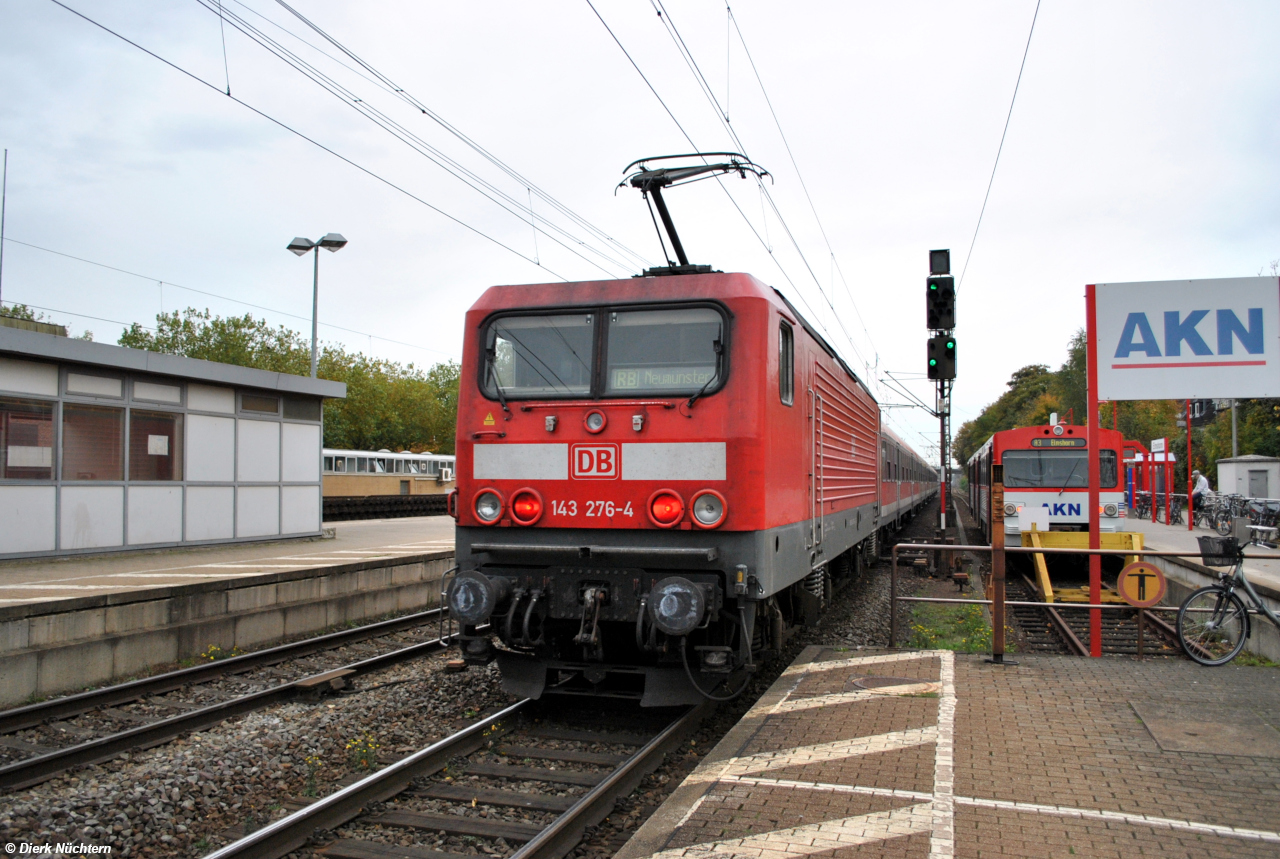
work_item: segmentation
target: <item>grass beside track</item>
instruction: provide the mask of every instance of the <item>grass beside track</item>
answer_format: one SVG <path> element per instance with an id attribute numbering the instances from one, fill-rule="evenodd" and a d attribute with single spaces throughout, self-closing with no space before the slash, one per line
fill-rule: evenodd
<path id="1" fill-rule="evenodd" d="M 927 649 L 941 649 L 969 653 L 990 652 L 992 632 L 980 606 L 974 605 L 955 606 L 920 603 L 913 608 L 908 647 Z M 1011 630 L 1006 628 L 1007 650 L 1013 652 Z"/>

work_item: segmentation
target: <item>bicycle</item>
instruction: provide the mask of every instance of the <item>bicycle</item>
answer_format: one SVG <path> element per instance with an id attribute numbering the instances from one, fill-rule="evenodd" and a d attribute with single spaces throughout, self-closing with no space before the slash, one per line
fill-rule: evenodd
<path id="1" fill-rule="evenodd" d="M 1221 572 L 1218 583 L 1200 588 L 1188 596 L 1178 610 L 1176 625 L 1179 641 L 1189 657 L 1202 665 L 1215 666 L 1226 664 L 1235 658 L 1243 648 L 1251 632 L 1250 612 L 1239 592 L 1243 591 L 1257 613 L 1264 614 L 1280 631 L 1280 619 L 1258 596 L 1244 574 L 1244 551 L 1235 537 L 1202 536 L 1198 538 L 1203 564 L 1218 567 L 1235 566 L 1231 573 Z M 1260 539 L 1258 531 L 1275 532 L 1274 528 L 1255 528 L 1254 535 L 1247 545 L 1256 545 L 1275 550 L 1278 544 Z"/>

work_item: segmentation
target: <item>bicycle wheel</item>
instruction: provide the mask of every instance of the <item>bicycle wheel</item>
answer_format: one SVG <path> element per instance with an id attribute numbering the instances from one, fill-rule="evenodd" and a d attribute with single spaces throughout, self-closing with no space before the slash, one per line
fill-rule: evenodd
<path id="1" fill-rule="evenodd" d="M 1214 519 L 1213 526 L 1217 533 L 1223 536 L 1227 536 L 1232 533 L 1233 525 L 1231 512 L 1228 508 L 1219 512 Z"/>
<path id="2" fill-rule="evenodd" d="M 1234 659 L 1244 647 L 1248 631 L 1248 619 L 1246 607 L 1237 595 L 1215 585 L 1196 590 L 1182 603 L 1177 616 L 1176 627 L 1181 644 L 1188 656 L 1198 663 L 1208 666 L 1222 665 Z"/>

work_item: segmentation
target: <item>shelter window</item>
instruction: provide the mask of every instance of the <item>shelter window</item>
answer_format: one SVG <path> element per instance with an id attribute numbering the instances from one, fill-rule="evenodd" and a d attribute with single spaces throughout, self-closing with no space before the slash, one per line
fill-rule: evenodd
<path id="1" fill-rule="evenodd" d="M 333 472 L 335 469 L 335 458 L 331 456 L 325 456 L 323 459 L 323 470 L 327 472 Z"/>
<path id="2" fill-rule="evenodd" d="M 321 420 L 321 404 L 318 399 L 288 397 L 284 398 L 284 418 L 291 420 L 298 420 L 318 422 Z"/>
<path id="3" fill-rule="evenodd" d="M 280 401 L 278 397 L 244 393 L 241 397 L 241 411 L 277 415 L 280 410 Z"/>
<path id="4" fill-rule="evenodd" d="M 487 395 L 496 396 L 499 389 L 505 397 L 583 396 L 591 392 L 595 317 L 593 313 L 558 315 L 508 316 L 497 319 L 490 324 L 485 340 L 486 355 L 482 387 Z"/>
<path id="5" fill-rule="evenodd" d="M 54 443 L 53 404 L 49 402 L 14 399 L 0 399 L 0 479 L 52 480 L 53 476 L 53 449 Z"/>
<path id="6" fill-rule="evenodd" d="M 182 479 L 183 416 L 179 413 L 142 411 L 131 410 L 129 422 L 129 479 L 136 481 L 176 481 Z"/>
<path id="7" fill-rule="evenodd" d="M 607 343 L 605 394 L 610 395 L 693 393 L 713 390 L 722 375 L 721 355 L 724 338 L 724 319 L 716 309 L 706 307 L 657 310 L 617 311 L 610 314 Z"/>
<path id="8" fill-rule="evenodd" d="M 63 404 L 63 451 L 62 476 L 64 480 L 122 480 L 124 459 L 124 409 L 70 404 Z"/>
<path id="9" fill-rule="evenodd" d="M 1017 450 L 1003 453 L 1004 483 L 1005 487 L 1088 488 L 1088 450 Z M 1115 450 L 1101 450 L 1100 455 L 1100 488 L 1114 488 L 1118 483 L 1117 456 Z"/>
<path id="10" fill-rule="evenodd" d="M 794 401 L 794 337 L 792 327 L 785 322 L 781 322 L 779 330 L 779 375 L 780 397 L 782 404 L 792 405 Z"/>
<path id="11" fill-rule="evenodd" d="M 369 472 L 369 460 L 364 457 L 356 457 L 356 463 L 357 467 L 356 469 L 358 473 L 365 473 Z"/>

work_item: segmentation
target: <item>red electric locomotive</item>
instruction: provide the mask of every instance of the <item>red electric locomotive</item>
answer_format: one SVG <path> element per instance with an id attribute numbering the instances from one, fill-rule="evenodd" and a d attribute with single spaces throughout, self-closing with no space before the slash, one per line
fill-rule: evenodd
<path id="1" fill-rule="evenodd" d="M 689 264 L 663 199 L 662 190 L 716 173 L 764 176 L 764 171 L 736 153 L 704 153 L 694 165 L 652 169 L 644 164 L 626 180 L 658 209 L 678 262 L 633 279 L 490 288 L 467 313 L 458 414 L 457 489 L 452 495 L 458 572 L 447 588 L 448 609 L 461 625 L 461 652 L 471 664 L 498 660 L 507 691 L 535 699 L 547 691 L 636 697 L 645 706 L 692 703 L 728 684 L 742 690 L 757 659 L 781 648 L 791 627 L 814 620 L 831 594 L 831 578 L 853 573 L 880 530 L 896 526 L 933 493 L 920 482 L 927 468 L 900 440 L 881 432 L 879 408 L 865 386 L 782 296 L 752 277 Z"/>
<path id="2" fill-rule="evenodd" d="M 831 578 L 854 571 L 862 553 L 872 551 L 877 530 L 899 523 L 937 490 L 928 467 L 899 439 L 881 431 L 879 408 L 864 385 L 781 295 L 747 274 L 706 273 L 609 281 L 493 287 L 467 313 L 459 408 L 455 512 L 458 574 L 448 587 L 448 606 L 463 627 L 463 655 L 473 664 L 498 659 L 508 691 L 537 698 L 544 690 L 637 696 L 645 706 L 694 701 L 783 643 L 789 627 L 814 619 L 830 594 Z"/>

